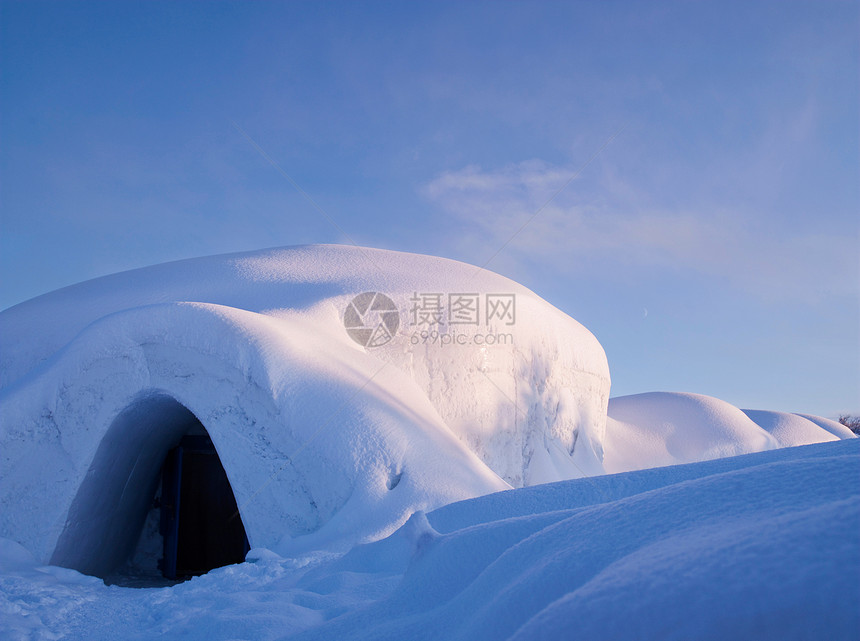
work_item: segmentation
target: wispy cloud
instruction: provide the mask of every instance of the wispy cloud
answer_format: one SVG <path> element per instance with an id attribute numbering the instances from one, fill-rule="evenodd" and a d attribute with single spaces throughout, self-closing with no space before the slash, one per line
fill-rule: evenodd
<path id="1" fill-rule="evenodd" d="M 508 251 L 523 258 L 550 260 L 560 271 L 596 261 L 632 271 L 655 268 L 691 271 L 724 280 L 765 299 L 816 302 L 829 295 L 857 295 L 856 237 L 792 232 L 781 229 L 777 218 L 705 202 L 699 210 L 639 208 L 630 203 L 632 189 L 606 176 L 597 185 L 578 187 L 577 181 L 529 224 L 512 243 Z M 424 196 L 457 220 L 471 247 L 484 247 L 478 252 L 490 255 L 516 231 L 576 169 L 558 166 L 539 160 L 531 160 L 491 170 L 472 165 L 440 174 L 421 189 Z M 476 255 L 473 262 L 480 263 L 482 255 Z"/>

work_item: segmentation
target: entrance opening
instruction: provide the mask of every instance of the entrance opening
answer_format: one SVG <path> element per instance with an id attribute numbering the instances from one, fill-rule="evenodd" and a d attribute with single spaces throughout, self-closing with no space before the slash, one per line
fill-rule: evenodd
<path id="1" fill-rule="evenodd" d="M 182 437 L 180 444 L 168 453 L 163 468 L 160 507 L 160 529 L 163 539 L 163 557 L 160 564 L 163 576 L 169 579 L 203 574 L 214 568 L 242 562 L 250 547 L 230 484 L 210 437 L 203 435 Z"/>
<path id="2" fill-rule="evenodd" d="M 103 437 L 88 471 L 70 507 L 66 523 L 50 562 L 103 578 L 106 582 L 132 586 L 162 585 L 203 573 L 220 566 L 243 561 L 249 545 L 228 478 L 206 429 L 194 414 L 169 395 L 152 393 L 140 397 L 117 416 Z"/>

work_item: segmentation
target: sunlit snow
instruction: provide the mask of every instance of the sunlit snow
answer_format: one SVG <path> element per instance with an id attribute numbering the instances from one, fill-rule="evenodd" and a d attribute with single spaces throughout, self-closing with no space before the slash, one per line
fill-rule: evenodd
<path id="1" fill-rule="evenodd" d="M 4 635 L 13 638 L 151 638 L 162 635 L 194 639 L 357 638 L 559 639 L 575 629 L 583 638 L 810 638 L 822 632 L 846 638 L 857 630 L 858 525 L 858 442 L 845 427 L 821 417 L 744 409 L 698 394 L 655 393 L 609 399 L 609 366 L 600 343 L 587 329 L 518 283 L 474 266 L 435 257 L 342 246 L 306 246 L 181 261 L 104 277 L 41 296 L 0 313 L 0 610 Z M 245 561 L 169 587 L 107 587 L 100 578 L 130 586 L 138 563 L 155 572 L 160 540 L 152 506 L 166 454 L 193 424 L 201 425 L 217 448 L 252 549 Z M 362 314 L 376 311 L 384 321 L 364 331 Z"/>

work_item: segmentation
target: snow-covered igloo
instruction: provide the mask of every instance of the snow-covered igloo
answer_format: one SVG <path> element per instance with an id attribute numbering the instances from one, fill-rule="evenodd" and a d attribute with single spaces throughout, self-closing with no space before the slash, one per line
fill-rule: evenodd
<path id="1" fill-rule="evenodd" d="M 42 560 L 105 577 L 129 558 L 138 543 L 167 455 L 191 432 L 210 438 L 227 478 L 250 545 L 288 554 L 307 549 L 342 547 L 384 536 L 403 523 L 413 512 L 507 488 L 600 473 L 610 378 L 603 348 L 587 329 L 522 286 L 499 275 L 449 259 L 345 246 L 303 246 L 180 261 L 103 277 L 41 296 L 0 313 L 0 535 L 17 540 Z M 356 320 L 383 334 L 356 331 Z"/>

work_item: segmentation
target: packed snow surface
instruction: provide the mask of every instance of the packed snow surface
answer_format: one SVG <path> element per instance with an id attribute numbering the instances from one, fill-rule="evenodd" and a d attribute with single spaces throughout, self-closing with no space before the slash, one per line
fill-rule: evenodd
<path id="1" fill-rule="evenodd" d="M 743 639 L 774 640 L 813 639 L 854 640 L 860 636 L 860 442 L 854 439 L 505 491 L 449 505 L 430 513 L 418 512 L 388 538 L 356 547 L 342 557 L 308 553 L 287 559 L 265 549 L 252 550 L 245 563 L 222 568 L 174 587 L 141 589 L 114 587 L 71 570 L 43 566 L 19 545 L 7 540 L 0 547 L 0 637 L 13 639 L 58 638 L 88 640 L 175 638 L 211 641 L 234 639 L 458 639 L 476 641 L 551 639 Z"/>

